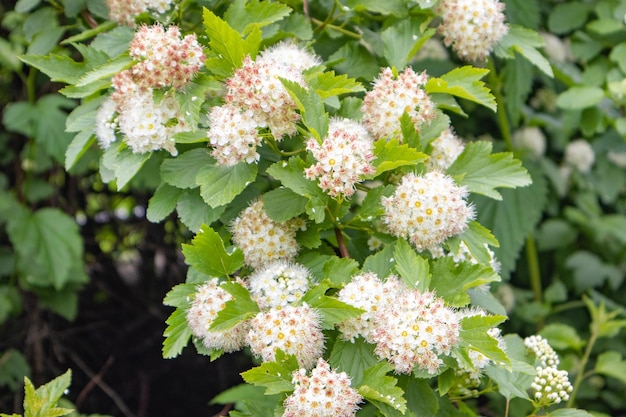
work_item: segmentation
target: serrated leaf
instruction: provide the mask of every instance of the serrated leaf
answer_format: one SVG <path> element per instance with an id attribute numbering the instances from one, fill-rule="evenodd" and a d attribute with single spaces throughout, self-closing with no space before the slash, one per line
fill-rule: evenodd
<path id="1" fill-rule="evenodd" d="M 501 200 L 503 196 L 495 189 L 501 187 L 511 188 L 527 186 L 532 182 L 531 177 L 522 165 L 521 161 L 514 158 L 512 153 L 507 152 L 491 154 L 492 144 L 485 141 L 475 141 L 467 144 L 462 152 L 448 169 L 447 173 L 456 179 L 460 186 L 465 186 L 472 192 L 484 195 L 497 200 Z"/>
<path id="2" fill-rule="evenodd" d="M 299 195 L 287 188 L 280 187 L 266 193 L 261 197 L 264 209 L 268 216 L 275 222 L 284 222 L 293 218 L 305 212 L 306 205 L 309 200 L 305 197 Z"/>
<path id="3" fill-rule="evenodd" d="M 506 61 L 502 73 L 503 83 L 503 91 L 506 98 L 506 109 L 508 114 L 512 121 L 513 125 L 517 125 L 522 115 L 522 110 L 531 91 L 534 78 L 531 63 L 524 59 L 512 59 Z"/>
<path id="4" fill-rule="evenodd" d="M 579 351 L 585 344 L 585 343 L 580 337 L 575 329 L 568 325 L 561 323 L 549 323 L 538 333 L 549 342 L 550 346 L 557 350 L 562 350 L 571 349 Z M 623 374 L 626 378 L 626 373 Z"/>
<path id="5" fill-rule="evenodd" d="M 366 10 L 376 13 L 380 13 L 385 15 L 392 14 L 399 16 L 407 14 L 407 4 L 402 0 L 391 0 L 382 2 L 379 0 L 347 0 L 347 6 L 359 11 Z"/>
<path id="6" fill-rule="evenodd" d="M 604 99 L 605 95 L 604 90 L 598 87 L 590 86 L 574 86 L 563 92 L 557 97 L 557 107 L 567 110 L 580 110 L 596 106 Z"/>
<path id="7" fill-rule="evenodd" d="M 107 79 L 132 66 L 136 62 L 127 55 L 122 55 L 104 64 L 96 67 L 85 74 L 75 83 L 76 87 L 81 87 L 102 79 Z"/>
<path id="8" fill-rule="evenodd" d="M 213 208 L 207 205 L 199 194 L 199 190 L 193 190 L 189 191 L 184 191 L 177 201 L 176 209 L 180 220 L 190 231 L 197 233 L 203 223 L 209 225 L 219 219 L 224 212 L 227 206 L 222 206 L 215 208 Z"/>
<path id="9" fill-rule="evenodd" d="M 436 292 L 437 296 L 442 297 L 449 305 L 461 307 L 469 304 L 470 300 L 467 290 L 496 281 L 500 281 L 500 277 L 490 267 L 478 264 L 471 264 L 468 262 L 455 263 L 451 257 L 447 256 L 435 259 L 431 272 L 430 289 Z"/>
<path id="10" fill-rule="evenodd" d="M 626 384 L 626 360 L 622 359 L 622 354 L 614 351 L 608 351 L 610 352 L 605 352 L 599 355 L 595 367 L 595 372 L 607 376 L 615 378 Z"/>
<path id="11" fill-rule="evenodd" d="M 421 33 L 420 32 L 421 25 L 424 24 L 424 18 L 411 17 L 413 18 L 404 19 L 395 24 L 390 26 L 381 32 L 381 37 L 384 47 L 382 52 L 389 65 L 396 68 L 401 69 L 406 67 L 408 63 L 427 40 L 435 34 L 435 29 L 430 28 Z"/>
<path id="12" fill-rule="evenodd" d="M 337 62 L 333 66 L 338 72 L 346 74 L 354 78 L 358 78 L 370 81 L 376 77 L 380 71 L 380 66 L 374 56 L 370 53 L 366 47 L 362 45 L 357 41 L 350 41 L 345 43 L 328 58 L 332 62 Z"/>
<path id="13" fill-rule="evenodd" d="M 404 390 L 407 401 L 408 410 L 414 412 L 416 416 L 435 416 L 439 408 L 438 396 L 430 385 L 428 380 L 415 378 L 409 375 L 404 375 L 399 378 L 399 386 Z"/>
<path id="14" fill-rule="evenodd" d="M 550 417 L 595 417 L 588 412 L 584 410 L 569 408 L 561 408 L 563 409 L 558 409 L 554 411 L 549 414 Z"/>
<path id="15" fill-rule="evenodd" d="M 185 259 L 185 263 L 197 269 L 203 273 L 210 276 L 221 277 L 230 275 L 243 266 L 243 254 L 240 249 L 236 249 L 229 254 L 226 250 L 224 244 L 219 234 L 210 227 L 204 224 L 193 239 L 191 244 L 183 244 L 182 249 Z"/>
<path id="16" fill-rule="evenodd" d="M 208 166 L 215 164 L 214 160 L 210 155 L 208 149 L 197 148 L 183 153 L 176 157 L 165 159 L 161 165 L 160 172 L 162 180 L 172 186 L 184 189 L 197 187 L 196 178 L 201 171 Z"/>
<path id="17" fill-rule="evenodd" d="M 384 172 L 395 169 L 402 166 L 413 166 L 423 161 L 429 157 L 426 154 L 418 151 L 407 144 L 400 144 L 399 139 L 394 139 L 387 141 L 385 138 L 374 142 L 374 152 L 376 159 L 372 162 L 376 170 L 374 177 L 379 175 Z"/>
<path id="18" fill-rule="evenodd" d="M 395 243 L 387 245 L 380 251 L 366 258 L 363 264 L 362 271 L 365 272 L 373 272 L 377 274 L 380 279 L 385 278 L 391 273 L 394 267 L 394 257 Z"/>
<path id="19" fill-rule="evenodd" d="M 205 202 L 210 206 L 214 208 L 230 203 L 237 196 L 252 182 L 256 179 L 258 168 L 257 164 L 249 164 L 242 162 L 236 165 L 232 166 L 209 165 L 199 171 L 196 177 L 196 182 L 200 187 L 200 193 Z"/>
<path id="20" fill-rule="evenodd" d="M 336 75 L 334 71 L 325 71 L 308 81 L 308 86 L 315 91 L 323 99 L 348 93 L 353 93 L 365 91 L 365 90 L 362 84 L 353 78 L 349 78 L 346 74 Z"/>
<path id="21" fill-rule="evenodd" d="M 317 92 L 312 89 L 306 89 L 296 82 L 281 78 L 281 81 L 296 104 L 300 112 L 304 124 L 312 135 L 319 141 L 327 135 L 329 122 L 328 115 L 325 111 L 322 98 Z"/>
<path id="22" fill-rule="evenodd" d="M 361 383 L 358 387 L 358 392 L 367 400 L 371 402 L 378 407 L 380 403 L 388 405 L 394 408 L 404 414 L 406 411 L 406 401 L 403 390 L 397 386 L 398 379 L 385 375 L 394 369 L 393 365 L 386 362 L 379 362 L 379 363 L 365 370 Z"/>
<path id="23" fill-rule="evenodd" d="M 95 135 L 90 131 L 84 130 L 76 134 L 68 146 L 65 155 L 65 167 L 66 171 L 69 171 L 96 141 Z"/>
<path id="24" fill-rule="evenodd" d="M 409 287 L 416 288 L 422 292 L 427 290 L 430 285 L 431 276 L 429 270 L 430 269 L 428 260 L 419 256 L 403 238 L 396 242 L 394 253 L 395 267 L 401 277 Z"/>
<path id="25" fill-rule="evenodd" d="M 74 84 L 82 77 L 85 71 L 85 62 L 77 62 L 65 55 L 50 54 L 45 56 L 39 55 L 22 55 L 17 57 L 23 62 L 30 66 L 36 68 L 48 76 L 53 82 L 62 82 L 68 84 Z"/>
<path id="26" fill-rule="evenodd" d="M 490 265 L 493 260 L 487 249 L 487 245 L 494 247 L 499 247 L 499 244 L 497 240 L 489 230 L 477 222 L 472 220 L 464 232 L 454 239 L 457 239 L 464 242 L 471 254 L 476 260 L 478 262 L 484 265 Z"/>
<path id="27" fill-rule="evenodd" d="M 186 284 L 179 284 L 173 287 L 166 295 L 163 301 L 163 305 L 179 308 L 185 310 L 187 309 L 191 301 L 191 296 L 196 293 L 198 287 L 194 284 L 184 283 Z"/>
<path id="28" fill-rule="evenodd" d="M 299 367 L 296 357 L 293 355 L 287 355 L 279 349 L 276 352 L 276 358 L 274 362 L 265 362 L 259 366 L 244 372 L 240 374 L 246 382 L 253 385 L 265 387 L 265 395 L 270 395 L 293 391 L 294 387 L 291 381 L 293 372 L 297 371 Z"/>
<path id="29" fill-rule="evenodd" d="M 180 188 L 173 187 L 166 183 L 161 183 L 155 192 L 153 196 L 149 199 L 146 217 L 150 222 L 157 223 L 164 219 L 175 209 L 178 199 L 182 192 Z"/>
<path id="30" fill-rule="evenodd" d="M 333 329 L 336 324 L 351 318 L 357 317 L 364 313 L 364 310 L 352 306 L 341 301 L 336 298 L 324 295 L 326 291 L 329 287 L 326 283 L 322 283 L 308 291 L 302 298 L 302 302 L 307 304 L 321 314 L 323 329 Z"/>
<path id="31" fill-rule="evenodd" d="M 229 329 L 241 322 L 255 316 L 260 311 L 257 303 L 252 300 L 249 291 L 244 287 L 238 283 L 234 282 L 223 282 L 220 287 L 228 292 L 235 299 L 226 302 L 224 309 L 222 309 L 212 323 L 209 329 L 211 331 L 224 331 Z"/>
<path id="32" fill-rule="evenodd" d="M 480 79 L 484 77 L 490 70 L 468 66 L 458 67 L 438 78 L 434 77 L 429 79 L 425 87 L 426 93 L 445 93 L 472 101 L 484 106 L 495 112 L 497 111 L 497 105 L 494 97 L 490 91 Z"/>
<path id="33" fill-rule="evenodd" d="M 67 415 L 74 410 L 57 407 L 57 402 L 69 386 L 71 381 L 71 370 L 67 370 L 69 371 L 36 389 L 31 382 L 26 376 L 24 380 L 25 385 L 24 414 L 25 417 L 54 417 Z"/>
<path id="34" fill-rule="evenodd" d="M 354 342 L 344 341 L 338 338 L 334 344 L 328 360 L 332 367 L 341 372 L 346 372 L 351 378 L 351 386 L 360 386 L 365 371 L 380 361 L 374 354 L 374 345 L 369 344 L 363 339 L 359 337 Z"/>
<path id="35" fill-rule="evenodd" d="M 163 358 L 167 359 L 177 357 L 187 345 L 192 334 L 191 330 L 187 324 L 186 315 L 184 309 L 177 308 L 169 317 L 166 321 L 167 326 L 163 335 L 166 338 L 163 342 L 162 352 Z"/>
<path id="36" fill-rule="evenodd" d="M 101 163 L 101 174 L 103 168 L 107 169 L 111 171 L 116 182 L 117 190 L 120 191 L 132 179 L 151 156 L 151 152 L 139 154 L 134 153 L 123 143 L 115 146 L 115 144 L 107 149 L 102 156 Z M 104 177 L 103 181 L 107 182 Z"/>
<path id="37" fill-rule="evenodd" d="M 258 27 L 263 27 L 283 19 L 291 13 L 291 8 L 283 4 L 271 1 L 247 0 L 234 0 L 224 14 L 224 19 L 235 29 L 240 33 L 244 34 L 249 32 L 251 26 L 258 25 Z"/>
<path id="38" fill-rule="evenodd" d="M 365 221 L 371 221 L 382 216 L 384 210 L 381 201 L 381 197 L 390 197 L 394 191 L 394 187 L 390 185 L 379 186 L 368 191 L 366 196 L 361 204 L 361 206 L 356 213 L 356 217 Z"/>
<path id="39" fill-rule="evenodd" d="M 497 56 L 507 59 L 515 59 L 515 53 L 520 54 L 544 73 L 552 79 L 554 76 L 550 62 L 536 49 L 544 46 L 545 42 L 543 38 L 536 32 L 530 29 L 515 25 L 510 25 L 508 33 L 496 44 L 495 52 Z"/>
<path id="40" fill-rule="evenodd" d="M 478 315 L 470 317 L 465 317 L 461 320 L 460 343 L 462 348 L 469 348 L 478 351 L 493 361 L 498 365 L 504 367 L 510 367 L 511 363 L 509 358 L 503 350 L 499 346 L 499 342 L 487 333 L 491 328 L 495 327 L 507 319 L 507 316 L 483 316 Z"/>
<path id="41" fill-rule="evenodd" d="M 557 4 L 552 7 L 547 21 L 550 32 L 558 35 L 566 33 L 583 26 L 587 21 L 588 15 L 592 8 L 592 4 L 587 4 L 583 2 L 567 2 L 565 3 Z"/>
<path id="42" fill-rule="evenodd" d="M 353 259 L 347 258 L 341 258 L 333 256 L 324 263 L 323 271 L 324 273 L 324 278 L 328 279 L 332 284 L 339 288 L 346 283 L 350 281 L 353 275 L 355 274 L 359 267 L 358 262 Z"/>

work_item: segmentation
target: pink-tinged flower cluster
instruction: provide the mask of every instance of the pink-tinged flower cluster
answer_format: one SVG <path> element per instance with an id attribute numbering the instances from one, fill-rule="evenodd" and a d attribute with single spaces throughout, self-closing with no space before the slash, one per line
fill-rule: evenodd
<path id="1" fill-rule="evenodd" d="M 416 74 L 411 68 L 407 68 L 396 77 L 390 68 L 385 68 L 374 82 L 373 89 L 365 94 L 361 109 L 363 113 L 363 123 L 375 139 L 402 139 L 400 120 L 405 111 L 411 119 L 417 131 L 425 124 L 430 122 L 435 116 L 435 106 L 423 88 L 428 80 L 426 73 Z"/>
<path id="2" fill-rule="evenodd" d="M 441 133 L 437 138 L 430 143 L 432 150 L 430 154 L 430 157 L 427 162 L 427 168 L 430 170 L 445 171 L 456 159 L 463 151 L 465 146 L 462 140 L 449 128 Z"/>
<path id="3" fill-rule="evenodd" d="M 366 176 L 374 173 L 375 169 L 371 163 L 375 157 L 373 153 L 373 140 L 361 123 L 347 119 L 334 119 L 330 121 L 328 135 L 320 146 L 315 138 L 310 138 L 307 143 L 307 148 L 313 155 L 317 162 L 304 171 L 306 178 L 313 180 L 319 179 L 318 186 L 332 197 L 342 196 L 349 197 L 355 193 L 355 184 L 360 181 Z"/>
<path id="4" fill-rule="evenodd" d="M 260 309 L 267 309 L 277 307 L 282 307 L 296 302 L 300 300 L 309 288 L 310 277 L 310 273 L 307 268 L 299 264 L 283 261 L 275 261 L 265 265 L 249 276 L 248 281 L 251 297 L 258 304 Z"/>
<path id="5" fill-rule="evenodd" d="M 252 163 L 258 161 L 260 157 L 257 151 L 257 146 L 262 142 L 262 137 L 258 134 L 257 125 L 254 119 L 251 111 L 243 111 L 236 107 L 229 105 L 223 106 L 214 106 L 209 114 L 209 131 L 208 135 L 212 150 L 211 154 L 217 160 L 218 164 L 225 166 L 232 166 L 244 161 L 247 163 Z"/>
<path id="6" fill-rule="evenodd" d="M 375 343 L 374 336 L 379 326 L 379 312 L 389 305 L 393 304 L 397 295 L 403 289 L 407 287 L 394 275 L 390 275 L 383 283 L 375 273 L 367 272 L 353 277 L 351 282 L 345 285 L 337 294 L 337 298 L 341 301 L 354 307 L 365 310 L 364 313 L 357 317 L 345 320 L 338 325 L 342 339 L 353 341 L 360 336 L 370 343 Z"/>
<path id="7" fill-rule="evenodd" d="M 451 177 L 436 171 L 432 171 L 420 176 L 410 173 L 404 176 L 392 197 L 382 197 L 382 203 L 384 210 L 384 221 L 390 233 L 395 236 L 408 238 L 420 252 L 426 249 L 437 250 L 440 244 L 450 237 L 455 236 L 463 232 L 474 215 L 473 207 L 465 201 L 469 191 L 464 187 L 459 187 Z"/>
<path id="8" fill-rule="evenodd" d="M 503 11 L 506 5 L 498 0 L 441 0 L 436 7 L 436 12 L 442 16 L 442 21 L 438 28 L 439 33 L 442 34 L 446 47 L 451 45 L 461 59 L 468 61 L 484 61 L 496 44 L 509 31 L 504 22 L 505 18 Z"/>
<path id="9" fill-rule="evenodd" d="M 430 374 L 435 374 L 443 363 L 439 355 L 450 355 L 452 348 L 458 343 L 460 329 L 459 320 L 454 311 L 444 305 L 443 299 L 437 297 L 431 292 L 421 292 L 416 289 L 408 289 L 398 294 L 393 302 L 386 306 L 379 314 L 379 326 L 373 338 L 376 342 L 375 353 L 380 357 L 386 359 L 393 364 L 397 373 L 409 374 L 415 368 L 427 371 Z"/>
<path id="10" fill-rule="evenodd" d="M 177 26 L 169 26 L 166 31 L 159 23 L 151 26 L 142 25 L 131 42 L 129 48 L 130 57 L 139 62 L 130 69 L 135 82 L 155 88 L 172 86 L 178 88 L 185 86 L 201 68 L 205 60 L 202 46 L 198 42 L 194 33 L 181 37 L 181 32 Z"/>
<path id="11" fill-rule="evenodd" d="M 258 313 L 250 322 L 250 330 L 247 335 L 246 340 L 253 354 L 259 357 L 264 361 L 274 361 L 277 349 L 280 349 L 286 353 L 295 355 L 301 367 L 308 369 L 313 367 L 318 358 L 322 356 L 324 349 L 324 338 L 321 328 L 321 322 L 318 312 L 304 304 L 299 306 L 288 305 L 283 307 L 277 307 Z"/>
<path id="12" fill-rule="evenodd" d="M 254 268 L 258 268 L 269 262 L 277 260 L 291 260 L 297 255 L 299 248 L 295 235 L 297 230 L 293 222 L 275 222 L 264 212 L 263 202 L 259 200 L 255 202 L 241 212 L 230 227 L 235 245 L 243 251 L 246 264 Z"/>
<path id="13" fill-rule="evenodd" d="M 248 327 L 248 322 L 242 322 L 227 330 L 221 331 L 211 331 L 209 329 L 219 313 L 224 309 L 227 302 L 233 299 L 231 295 L 220 287 L 220 283 L 217 278 L 213 278 L 198 287 L 196 292 L 193 296 L 190 306 L 186 314 L 186 318 L 193 335 L 201 339 L 203 344 L 210 349 L 222 349 L 226 352 L 232 352 L 241 349 L 245 344 L 245 338 Z"/>
<path id="14" fill-rule="evenodd" d="M 294 373 L 292 381 L 295 387 L 294 392 L 284 400 L 285 410 L 282 417 L 353 417 L 359 409 L 358 404 L 363 401 L 363 397 L 351 385 L 350 377 L 344 372 L 339 373 L 331 369 L 329 364 L 319 357 L 316 367 L 311 370 L 310 377 L 306 373 L 306 369 L 300 369 Z"/>
<path id="15" fill-rule="evenodd" d="M 106 0 L 106 5 L 109 10 L 109 19 L 120 24 L 133 27 L 135 26 L 135 17 L 144 12 L 149 11 L 154 11 L 162 14 L 169 10 L 171 6 L 172 0 Z"/>

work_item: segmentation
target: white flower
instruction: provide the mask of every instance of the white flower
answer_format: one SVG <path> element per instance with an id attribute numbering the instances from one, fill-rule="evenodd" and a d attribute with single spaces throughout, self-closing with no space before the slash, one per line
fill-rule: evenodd
<path id="1" fill-rule="evenodd" d="M 534 392 L 534 399 L 546 405 L 551 404 L 557 404 L 569 400 L 569 394 L 573 391 L 573 387 L 569 381 L 568 372 L 564 370 L 559 370 L 555 367 L 536 367 L 537 374 L 531 384 L 531 388 Z"/>
<path id="2" fill-rule="evenodd" d="M 580 173 L 589 173 L 595 161 L 595 154 L 590 144 L 582 138 L 571 142 L 566 146 L 564 160 L 566 164 L 575 167 Z"/>
<path id="3" fill-rule="evenodd" d="M 104 0 L 109 10 L 109 19 L 118 23 L 129 26 L 135 26 L 135 17 L 140 14 L 146 11 L 152 10 L 162 14 L 169 10 L 171 6 L 172 0 Z"/>
<path id="4" fill-rule="evenodd" d="M 273 63 L 287 67 L 296 71 L 301 72 L 307 69 L 321 64 L 321 58 L 308 52 L 304 49 L 299 47 L 291 40 L 289 40 L 280 42 L 265 50 L 261 53 L 258 59 L 269 63 Z"/>
<path id="5" fill-rule="evenodd" d="M 244 161 L 247 163 L 253 163 L 258 161 L 260 157 L 257 151 L 257 147 L 263 141 L 257 130 L 257 126 L 251 111 L 242 111 L 238 108 L 228 105 L 223 106 L 214 106 L 208 116 L 209 122 L 209 127 L 208 136 L 213 149 L 211 153 L 220 165 L 228 166 L 232 166 Z"/>
<path id="6" fill-rule="evenodd" d="M 500 39 L 508 32 L 508 28 L 504 23 L 505 17 L 503 13 L 505 5 L 497 0 L 441 0 L 435 9 L 442 17 L 442 21 L 438 28 L 439 33 L 443 35 L 446 46 L 451 45 L 461 59 L 469 61 L 479 61 L 484 60 Z"/>
<path id="7" fill-rule="evenodd" d="M 352 387 L 350 377 L 344 372 L 338 372 L 331 370 L 330 366 L 324 359 L 318 358 L 316 367 L 311 370 L 310 377 L 306 373 L 306 369 L 301 369 L 293 373 L 294 392 L 284 400 L 285 410 L 282 417 L 351 417 L 355 415 L 358 409 L 357 404 L 363 400 L 362 396 Z"/>
<path id="8" fill-rule="evenodd" d="M 99 144 L 103 149 L 107 149 L 116 139 L 117 119 L 116 115 L 117 111 L 117 104 L 110 95 L 99 107 L 96 113 L 96 124 L 95 133 Z"/>
<path id="9" fill-rule="evenodd" d="M 255 271 L 248 279 L 249 286 L 252 299 L 258 304 L 261 309 L 267 309 L 277 307 L 282 307 L 300 300 L 309 287 L 310 273 L 305 267 L 299 264 L 282 261 L 274 261 Z"/>
<path id="10" fill-rule="evenodd" d="M 434 170 L 445 171 L 456 159 L 463 151 L 465 146 L 462 140 L 449 128 L 441 133 L 437 138 L 430 143 L 432 150 L 429 158 L 427 162 L 427 168 L 430 170 Z"/>
<path id="11" fill-rule="evenodd" d="M 536 357 L 540 360 L 542 367 L 557 367 L 559 364 L 559 360 L 558 356 L 551 346 L 549 345 L 548 341 L 541 336 L 537 335 L 533 335 L 524 339 L 525 346 L 533 352 Z"/>
<path id="12" fill-rule="evenodd" d="M 530 151 L 531 155 L 536 158 L 538 158 L 544 155 L 546 148 L 546 138 L 541 129 L 535 126 L 527 126 L 516 131 L 513 135 L 513 142 L 516 147 Z"/>
<path id="13" fill-rule="evenodd" d="M 364 127 L 360 123 L 347 119 L 331 119 L 328 133 L 321 146 L 314 137 L 307 141 L 307 150 L 311 151 L 317 162 L 304 171 L 306 178 L 313 180 L 319 178 L 318 186 L 332 197 L 342 196 L 351 197 L 355 191 L 355 184 L 363 179 L 367 175 L 372 174 L 376 171 L 370 162 L 374 159 L 373 148 L 373 141 Z"/>

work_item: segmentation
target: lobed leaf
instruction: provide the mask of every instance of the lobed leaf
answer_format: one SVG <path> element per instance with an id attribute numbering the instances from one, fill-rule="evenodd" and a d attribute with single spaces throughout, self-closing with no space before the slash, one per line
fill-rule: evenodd
<path id="1" fill-rule="evenodd" d="M 249 291 L 239 283 L 233 282 L 223 282 L 220 287 L 233 296 L 233 300 L 227 301 L 225 307 L 218 314 L 208 330 L 213 331 L 226 331 L 242 321 L 252 318 L 260 311 L 257 303 L 252 300 Z"/>
<path id="2" fill-rule="evenodd" d="M 187 345 L 192 335 L 192 332 L 187 323 L 185 310 L 178 308 L 167 318 L 166 322 L 167 326 L 163 334 L 165 338 L 163 342 L 162 351 L 163 358 L 167 359 L 177 357 Z"/>
<path id="3" fill-rule="evenodd" d="M 407 144 L 400 144 L 399 139 L 394 139 L 387 141 L 385 138 L 374 142 L 374 154 L 377 158 L 372 162 L 376 170 L 374 178 L 384 172 L 392 170 L 402 166 L 413 166 L 427 159 L 427 155 L 411 147 Z"/>
<path id="4" fill-rule="evenodd" d="M 265 362 L 258 366 L 242 373 L 241 374 L 245 382 L 257 386 L 261 386 L 266 388 L 265 395 L 270 395 L 293 391 L 294 387 L 291 381 L 293 372 L 297 371 L 299 367 L 296 357 L 293 355 L 287 355 L 279 349 L 276 353 L 276 358 L 274 362 Z"/>
<path id="5" fill-rule="evenodd" d="M 233 28 L 242 34 L 250 33 L 251 27 L 263 27 L 284 19 L 291 13 L 292 9 L 286 5 L 276 2 L 271 1 L 247 0 L 234 0 L 224 14 L 224 18 L 230 25 Z"/>
<path id="6" fill-rule="evenodd" d="M 409 287 L 416 288 L 422 292 L 427 290 L 430 285 L 431 275 L 429 271 L 430 267 L 427 259 L 423 258 L 417 254 L 404 239 L 399 239 L 396 243 L 394 252 L 395 266 L 396 271 Z"/>
<path id="7" fill-rule="evenodd" d="M 195 179 L 196 184 L 200 186 L 200 194 L 206 203 L 213 208 L 215 208 L 230 203 L 252 182 L 256 179 L 258 168 L 257 164 L 249 164 L 242 162 L 233 166 L 208 165 L 200 169 Z"/>
<path id="8" fill-rule="evenodd" d="M 243 266 L 243 262 L 244 256 L 240 249 L 236 249 L 230 253 L 226 251 L 224 244 L 220 235 L 207 225 L 203 225 L 195 236 L 190 244 L 183 244 L 182 249 L 185 259 L 186 264 L 198 269 L 198 271 L 210 276 L 220 277 L 229 276 Z"/>
<path id="9" fill-rule="evenodd" d="M 438 78 L 434 77 L 429 79 L 425 87 L 426 92 L 430 94 L 437 93 L 445 93 L 472 101 L 484 106 L 495 112 L 497 111 L 497 105 L 494 97 L 490 91 L 480 79 L 484 77 L 490 70 L 468 66 L 458 67 Z"/>
<path id="10" fill-rule="evenodd" d="M 390 406 L 394 408 L 403 414 L 406 412 L 406 400 L 404 397 L 404 392 L 397 384 L 398 380 L 394 377 L 385 375 L 393 370 L 393 365 L 386 362 L 380 362 L 364 371 L 363 379 L 358 387 L 358 391 L 364 398 L 372 403 L 379 409 L 381 403 Z"/>

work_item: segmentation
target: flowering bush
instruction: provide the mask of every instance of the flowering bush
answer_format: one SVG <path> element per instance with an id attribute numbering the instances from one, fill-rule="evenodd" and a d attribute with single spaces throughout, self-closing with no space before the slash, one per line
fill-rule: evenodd
<path id="1" fill-rule="evenodd" d="M 235 387 L 214 398 L 215 403 L 234 403 L 233 416 L 417 416 L 478 415 L 477 398 L 490 400 L 498 415 L 590 416 L 574 406 L 595 339 L 616 334 L 626 323 L 605 310 L 605 303 L 585 301 L 592 318 L 591 338 L 573 384 L 546 336 L 519 337 L 515 332 L 528 333 L 522 325 L 503 336 L 500 327 L 510 311 L 511 288 L 500 282 L 509 277 L 525 239 L 535 305 L 519 323 L 545 320 L 533 233 L 543 211 L 559 212 L 558 203 L 546 206 L 546 177 L 563 197 L 578 187 L 585 204 L 564 213 L 574 223 L 583 224 L 590 216 L 605 227 L 624 226 L 625 217 L 599 218 L 596 201 L 585 191 L 597 157 L 587 140 L 561 140 L 562 166 L 543 160 L 547 141 L 538 126 L 556 129 L 548 113 L 557 111 L 551 98 L 537 92 L 533 109 L 522 107 L 534 73 L 546 85 L 571 76 L 566 55 L 551 56 L 531 18 L 506 23 L 504 2 L 465 0 L 365 2 L 290 2 L 244 0 L 232 2 L 106 2 L 109 10 L 100 23 L 63 41 L 76 49 L 70 54 L 27 52 L 21 60 L 65 85 L 58 93 L 80 102 L 67 117 L 66 130 L 75 134 L 63 156 L 68 171 L 98 145 L 100 177 L 121 190 L 134 187 L 139 173 L 150 176 L 156 183 L 146 211 L 149 221 L 161 222 L 174 212 L 194 237 L 181 245 L 188 278 L 170 290 L 163 303 L 175 309 L 166 322 L 162 356 L 174 359 L 189 343 L 212 360 L 243 349 L 257 362 L 241 375 L 247 388 Z M 600 130 L 602 115 L 592 112 L 597 91 L 571 83 L 555 101 L 559 110 L 589 110 L 581 135 Z M 601 237 L 590 231 L 591 240 L 614 239 L 614 258 L 624 253 L 624 233 L 607 230 Z M 537 233 L 549 240 L 552 229 L 567 236 L 567 224 L 544 222 Z M 452 48 L 452 59 L 426 55 L 432 41 Z M 571 267 L 591 258 L 604 267 L 594 256 L 582 251 L 564 262 Z M 615 152 L 604 158 L 618 165 L 624 160 Z M 616 273 L 608 267 L 601 272 L 617 282 Z M 559 333 L 570 327 L 558 327 L 552 335 L 558 345 Z M 560 249 L 562 243 L 552 239 L 548 249 Z M 610 357 L 623 365 L 620 352 Z M 622 132 L 625 124 L 616 122 L 615 131 Z M 615 201 L 621 190 L 607 192 Z M 584 103 L 572 104 L 578 92 Z M 561 346 L 576 348 L 569 338 Z M 615 376 L 604 367 L 597 372 Z M 515 13 L 523 9 L 510 1 Z"/>

